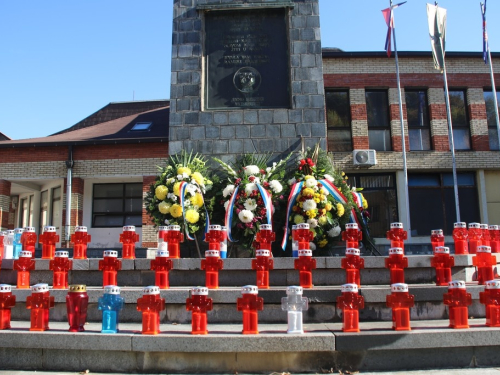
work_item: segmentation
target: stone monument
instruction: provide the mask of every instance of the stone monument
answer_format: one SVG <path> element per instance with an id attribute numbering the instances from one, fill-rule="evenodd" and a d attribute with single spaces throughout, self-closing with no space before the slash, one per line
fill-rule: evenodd
<path id="1" fill-rule="evenodd" d="M 227 161 L 242 153 L 257 153 L 272 152 L 279 155 L 302 149 L 303 145 L 312 147 L 319 141 L 322 147 L 326 148 L 325 108 L 318 0 L 174 0 L 169 151 L 173 155 L 183 149 L 221 158 Z"/>

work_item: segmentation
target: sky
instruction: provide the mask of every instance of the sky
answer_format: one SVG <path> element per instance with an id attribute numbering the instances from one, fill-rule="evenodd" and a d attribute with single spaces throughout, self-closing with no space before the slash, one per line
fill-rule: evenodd
<path id="1" fill-rule="evenodd" d="M 169 99 L 170 90 L 170 61 L 172 18 L 172 0 L 0 0 L 0 131 L 14 140 L 46 136 L 72 126 L 111 102 L 139 100 Z M 387 29 L 381 11 L 389 6 L 389 0 L 320 0 L 322 47 L 338 47 L 345 51 L 383 51 Z M 442 0 L 437 3 L 448 11 L 446 51 L 482 51 L 482 24 L 479 0 Z M 426 10 L 426 0 L 410 0 L 394 11 L 398 51 L 430 51 Z M 500 0 L 489 0 L 487 4 L 488 32 L 491 52 L 500 52 Z"/>

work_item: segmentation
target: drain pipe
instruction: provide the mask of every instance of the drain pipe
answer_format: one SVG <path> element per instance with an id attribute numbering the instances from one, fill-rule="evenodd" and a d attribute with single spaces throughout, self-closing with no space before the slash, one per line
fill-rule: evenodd
<path id="1" fill-rule="evenodd" d="M 67 179 L 66 202 L 66 207 L 65 230 L 65 238 L 69 246 L 70 236 L 71 211 L 71 207 L 72 199 L 71 197 L 72 193 L 72 169 L 74 165 L 73 156 L 73 150 L 71 144 L 68 148 L 68 160 L 66 161 L 67 173 Z"/>

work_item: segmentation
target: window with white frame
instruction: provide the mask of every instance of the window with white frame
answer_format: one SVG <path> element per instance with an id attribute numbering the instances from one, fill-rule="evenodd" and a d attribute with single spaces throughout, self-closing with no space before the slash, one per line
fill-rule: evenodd
<path id="1" fill-rule="evenodd" d="M 106 184 L 93 184 L 93 191 L 92 220 L 92 227 L 119 227 L 127 225 L 142 226 L 142 183 L 108 183 Z"/>

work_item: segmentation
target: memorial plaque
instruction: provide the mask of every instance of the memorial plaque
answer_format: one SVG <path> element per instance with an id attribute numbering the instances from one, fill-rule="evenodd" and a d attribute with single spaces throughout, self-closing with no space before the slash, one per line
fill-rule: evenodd
<path id="1" fill-rule="evenodd" d="M 205 94 L 205 109 L 256 108 L 290 108 L 289 77 L 289 62 L 287 30 L 285 9 L 267 9 L 265 10 L 245 10 L 210 12 L 206 14 L 205 24 L 206 38 L 205 46 L 206 56 L 205 75 L 206 79 Z"/>

